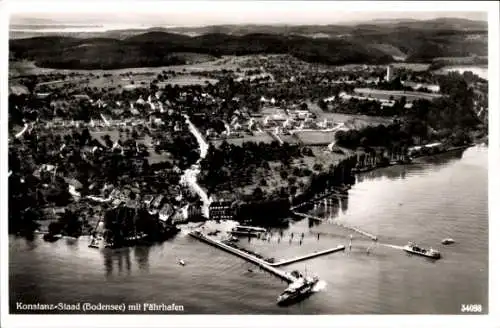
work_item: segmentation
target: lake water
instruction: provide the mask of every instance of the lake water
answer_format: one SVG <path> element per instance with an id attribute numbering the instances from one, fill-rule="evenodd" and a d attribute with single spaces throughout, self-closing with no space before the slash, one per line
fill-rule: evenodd
<path id="1" fill-rule="evenodd" d="M 353 235 L 351 252 L 340 252 L 283 267 L 287 272 L 296 269 L 320 276 L 322 289 L 300 303 L 287 307 L 277 307 L 276 298 L 286 287 L 285 283 L 239 258 L 200 242 L 182 232 L 172 240 L 154 247 L 139 247 L 120 250 L 96 250 L 87 247 L 88 241 L 84 236 L 77 241 L 61 240 L 55 243 L 46 243 L 39 239 L 31 242 L 21 238 L 9 237 L 10 307 L 15 312 L 15 302 L 35 303 L 81 302 L 130 304 L 148 302 L 183 305 L 186 314 L 460 314 L 461 304 L 482 304 L 483 314 L 488 312 L 488 196 L 487 147 L 474 147 L 463 152 L 441 155 L 412 165 L 392 167 L 364 174 L 336 207 L 330 210 L 338 220 L 361 228 L 379 236 L 379 243 L 368 256 L 366 250 L 372 243 L 359 235 Z M 348 243 L 348 232 L 328 222 L 313 226 L 308 220 L 293 222 L 281 238 L 277 231 L 270 240 L 241 240 L 242 246 L 277 259 L 283 259 Z M 408 255 L 396 247 L 406 244 L 410 239 L 422 246 L 439 248 L 443 258 L 435 261 Z M 444 246 L 439 241 L 448 237 L 455 239 L 457 244 Z M 178 264 L 180 257 L 186 261 L 185 267 Z M 303 233 L 304 237 L 301 245 L 297 236 Z"/>

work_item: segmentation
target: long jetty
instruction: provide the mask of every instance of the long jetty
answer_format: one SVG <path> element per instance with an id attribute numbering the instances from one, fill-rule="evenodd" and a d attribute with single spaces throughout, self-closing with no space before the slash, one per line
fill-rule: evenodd
<path id="1" fill-rule="evenodd" d="M 341 227 L 355 232 L 365 236 L 373 240 L 373 241 L 377 241 L 378 237 L 372 234 L 355 227 L 350 226 L 333 221 L 334 224 Z M 310 219 L 322 222 L 327 222 L 327 220 L 322 218 L 317 217 L 302 213 L 293 211 L 292 213 L 297 216 L 299 216 Z"/>
<path id="2" fill-rule="evenodd" d="M 315 199 L 308 200 L 293 206 L 289 208 L 293 211 L 294 211 L 299 208 L 306 205 L 313 203 L 314 203 L 328 197 L 335 196 L 343 198 L 347 197 L 348 196 L 344 194 L 343 195 L 341 191 L 331 191 L 333 192 L 328 192 L 319 196 L 314 198 Z"/>
<path id="3" fill-rule="evenodd" d="M 267 262 L 247 253 L 232 247 L 221 242 L 208 237 L 201 233 L 197 232 L 190 232 L 189 235 L 195 238 L 233 254 L 255 264 L 261 268 L 265 270 L 290 283 L 294 282 L 297 279 L 289 273 L 275 268 Z"/>
<path id="4" fill-rule="evenodd" d="M 336 247 L 322 251 L 316 252 L 306 255 L 297 257 L 290 259 L 272 263 L 268 264 L 274 267 L 285 265 L 297 262 L 304 260 L 309 259 L 336 252 L 345 250 L 345 246 L 344 245 L 340 245 Z"/>

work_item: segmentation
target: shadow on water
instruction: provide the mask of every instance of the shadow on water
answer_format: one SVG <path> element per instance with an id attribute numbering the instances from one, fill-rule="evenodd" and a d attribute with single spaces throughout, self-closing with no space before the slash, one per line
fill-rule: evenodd
<path id="1" fill-rule="evenodd" d="M 390 180 L 394 180 L 405 179 L 408 174 L 425 170 L 435 172 L 452 163 L 458 161 L 462 158 L 465 150 L 463 149 L 436 155 L 423 157 L 415 159 L 414 163 L 406 165 L 397 165 L 385 168 L 376 169 L 376 170 L 360 174 L 357 175 L 357 184 L 366 180 L 370 180 L 382 178 L 386 178 Z"/>
<path id="2" fill-rule="evenodd" d="M 142 271 L 147 272 L 149 269 L 149 263 L 150 247 L 146 246 L 136 246 L 134 249 L 134 256 L 139 269 Z"/>
<path id="3" fill-rule="evenodd" d="M 366 180 L 374 180 L 382 178 L 386 178 L 392 180 L 406 179 L 408 175 L 424 171 L 438 171 L 452 163 L 460 160 L 463 156 L 465 150 L 457 150 L 446 153 L 437 155 L 418 158 L 415 163 L 407 165 L 398 165 L 385 168 L 382 168 L 369 172 L 356 175 L 356 183 L 360 183 Z M 336 218 L 348 211 L 349 205 L 349 193 L 342 195 L 336 195 L 317 201 L 313 204 L 301 208 L 302 211 L 314 216 L 322 218 Z M 312 228 L 321 224 L 323 222 L 312 220 L 308 220 L 308 227 Z"/>
<path id="4" fill-rule="evenodd" d="M 131 268 L 130 252 L 130 248 L 123 248 L 119 249 L 107 249 L 101 250 L 104 258 L 104 262 L 106 274 L 107 277 L 111 276 L 115 272 L 121 275 L 124 270 L 124 265 L 127 274 L 130 274 Z"/>

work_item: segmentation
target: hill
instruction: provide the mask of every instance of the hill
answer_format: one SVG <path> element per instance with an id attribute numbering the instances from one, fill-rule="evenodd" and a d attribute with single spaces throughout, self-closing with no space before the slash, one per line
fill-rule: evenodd
<path id="1" fill-rule="evenodd" d="M 201 53 L 215 56 L 226 55 L 240 55 L 265 53 L 290 54 L 305 61 L 339 65 L 354 63 L 385 63 L 395 60 L 403 60 L 417 62 L 432 62 L 435 58 L 487 56 L 487 22 L 444 18 L 424 21 L 412 20 L 393 20 L 375 21 L 354 25 L 224 25 L 200 27 L 184 27 L 119 30 L 88 33 L 58 33 L 48 36 L 19 39 L 11 39 L 10 44 L 12 58 L 34 60 L 38 66 L 54 68 L 99 68 L 104 69 L 146 66 L 162 66 L 183 63 L 184 59 L 173 54 L 181 52 Z"/>
<path id="2" fill-rule="evenodd" d="M 343 40 L 315 39 L 298 36 L 284 36 L 273 34 L 260 34 L 256 33 L 239 36 L 224 34 L 208 34 L 196 37 L 189 37 L 177 34 L 161 32 L 149 32 L 131 37 L 121 40 L 108 38 L 104 43 L 102 38 L 83 39 L 67 37 L 41 37 L 11 40 L 10 45 L 11 54 L 14 60 L 33 60 L 39 67 L 74 69 L 110 69 L 134 67 L 145 67 L 164 66 L 185 63 L 175 53 L 186 52 L 206 54 L 215 56 L 228 55 L 240 55 L 270 53 L 277 54 L 290 54 L 305 61 L 333 64 L 362 63 L 386 63 L 391 61 L 392 57 L 379 50 L 355 42 Z"/>

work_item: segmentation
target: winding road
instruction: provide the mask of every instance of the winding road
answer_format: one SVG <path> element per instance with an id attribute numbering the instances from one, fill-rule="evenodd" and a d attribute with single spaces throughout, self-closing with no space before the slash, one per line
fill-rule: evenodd
<path id="1" fill-rule="evenodd" d="M 203 203 L 202 212 L 205 217 L 209 218 L 209 206 L 211 201 L 208 197 L 207 193 L 200 187 L 197 181 L 197 177 L 200 172 L 200 164 L 201 160 L 205 158 L 208 152 L 209 145 L 207 143 L 200 132 L 196 127 L 190 120 L 188 115 L 184 115 L 190 131 L 195 137 L 198 142 L 200 151 L 200 157 L 197 162 L 187 169 L 185 171 L 181 178 L 181 184 L 189 186 L 192 190 L 198 194 Z"/>

